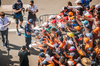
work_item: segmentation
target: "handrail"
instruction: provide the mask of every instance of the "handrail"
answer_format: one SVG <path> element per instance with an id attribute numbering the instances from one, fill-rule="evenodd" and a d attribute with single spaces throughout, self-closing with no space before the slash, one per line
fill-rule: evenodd
<path id="1" fill-rule="evenodd" d="M 41 15 L 38 19 L 39 25 L 40 27 L 42 23 L 43 24 L 45 22 L 49 21 L 49 16 L 52 15 L 58 15 L 56 14 L 43 14 L 45 15 Z"/>

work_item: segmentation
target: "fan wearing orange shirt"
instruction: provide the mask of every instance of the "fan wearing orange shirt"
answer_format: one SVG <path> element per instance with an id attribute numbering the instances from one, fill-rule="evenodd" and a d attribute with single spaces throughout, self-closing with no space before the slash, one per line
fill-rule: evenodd
<path id="1" fill-rule="evenodd" d="M 88 53 L 90 52 L 86 49 L 89 48 L 93 47 L 92 41 L 91 43 L 87 37 L 83 37 L 85 38 L 83 39 L 85 44 L 85 49 L 86 53 Z"/>
<path id="2" fill-rule="evenodd" d="M 98 26 L 92 31 L 94 39 L 98 39 L 99 38 L 100 40 L 100 21 L 98 21 L 96 26 Z"/>
<path id="3" fill-rule="evenodd" d="M 62 36 L 60 37 L 59 37 L 58 41 L 59 47 L 63 50 L 64 50 L 66 45 L 65 41 L 64 41 Z"/>

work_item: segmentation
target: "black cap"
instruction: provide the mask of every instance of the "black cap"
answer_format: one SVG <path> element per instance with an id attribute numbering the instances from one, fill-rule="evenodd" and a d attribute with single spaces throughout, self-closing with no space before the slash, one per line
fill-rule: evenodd
<path id="1" fill-rule="evenodd" d="M 94 53 L 96 52 L 92 53 L 91 52 L 90 57 L 92 57 L 93 60 L 96 56 L 96 53 Z"/>
<path id="2" fill-rule="evenodd" d="M 42 49 L 40 49 L 40 52 L 44 52 L 44 50 Z"/>
<path id="3" fill-rule="evenodd" d="M 87 50 L 93 52 L 93 48 L 91 47 L 89 48 L 87 48 Z"/>
<path id="4" fill-rule="evenodd" d="M 44 65 L 48 65 L 48 62 L 47 61 L 43 61 L 42 64 Z"/>
<path id="5" fill-rule="evenodd" d="M 88 24 L 84 26 L 87 28 L 90 29 L 90 25 Z"/>
<path id="6" fill-rule="evenodd" d="M 45 57 L 45 54 L 44 53 L 40 53 L 39 56 L 40 57 Z"/>

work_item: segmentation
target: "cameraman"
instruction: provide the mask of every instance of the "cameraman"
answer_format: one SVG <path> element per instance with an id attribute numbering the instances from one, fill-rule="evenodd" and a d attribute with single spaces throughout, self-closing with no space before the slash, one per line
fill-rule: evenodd
<path id="1" fill-rule="evenodd" d="M 29 56 L 30 54 L 30 53 L 26 46 L 22 46 L 21 51 L 20 50 L 18 54 L 20 61 L 20 66 L 29 66 L 28 54 Z"/>

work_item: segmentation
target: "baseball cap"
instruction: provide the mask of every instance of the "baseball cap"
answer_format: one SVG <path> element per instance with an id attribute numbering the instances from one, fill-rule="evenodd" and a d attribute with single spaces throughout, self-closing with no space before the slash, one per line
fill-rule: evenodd
<path id="1" fill-rule="evenodd" d="M 70 21 L 76 23 L 76 20 L 74 19 Z"/>
<path id="2" fill-rule="evenodd" d="M 61 28 L 63 28 L 63 24 L 59 23 L 58 26 Z"/>
<path id="3" fill-rule="evenodd" d="M 81 22 L 86 25 L 86 24 L 90 23 L 86 20 Z"/>
<path id="4" fill-rule="evenodd" d="M 67 14 L 73 16 L 73 12 L 70 12 Z"/>
<path id="5" fill-rule="evenodd" d="M 55 18 L 55 16 L 54 15 L 50 15 L 49 19 Z"/>
<path id="6" fill-rule="evenodd" d="M 90 25 L 88 24 L 84 26 L 87 28 L 90 29 Z"/>
<path id="7" fill-rule="evenodd" d="M 74 45 L 73 47 L 72 45 L 69 50 L 70 51 L 74 51 L 75 49 Z"/>
<path id="8" fill-rule="evenodd" d="M 36 30 L 34 33 L 35 34 L 39 33 L 40 32 Z"/>
<path id="9" fill-rule="evenodd" d="M 73 33 L 71 32 L 67 32 L 67 34 L 69 37 L 73 37 Z"/>
<path id="10" fill-rule="evenodd" d="M 71 52 L 70 55 L 71 56 L 74 58 L 76 56 L 75 52 Z"/>
<path id="11" fill-rule="evenodd" d="M 79 34 L 78 37 L 84 37 L 84 35 L 83 34 Z"/>
<path id="12" fill-rule="evenodd" d="M 72 40 L 68 40 L 67 42 L 68 44 L 73 45 L 73 41 Z"/>
<path id="13" fill-rule="evenodd" d="M 99 3 L 98 5 L 95 6 L 96 9 L 99 9 L 100 7 Z"/>
<path id="14" fill-rule="evenodd" d="M 93 37 L 92 33 L 86 33 L 86 36 L 89 37 Z"/>
<path id="15" fill-rule="evenodd" d="M 32 25 L 33 23 L 33 19 L 29 19 L 29 21 Z"/>
<path id="16" fill-rule="evenodd" d="M 44 50 L 42 49 L 40 49 L 40 52 L 44 52 Z"/>
<path id="17" fill-rule="evenodd" d="M 83 65 L 79 63 L 75 66 L 81 66 Z"/>
<path id="18" fill-rule="evenodd" d="M 71 66 L 75 64 L 71 61 L 68 61 L 68 64 Z"/>
<path id="19" fill-rule="evenodd" d="M 40 53 L 39 56 L 40 57 L 45 57 L 45 54 L 44 53 Z"/>
<path id="20" fill-rule="evenodd" d="M 43 61 L 42 63 L 43 65 L 47 65 L 49 63 L 47 61 Z"/>
<path id="21" fill-rule="evenodd" d="M 61 19 L 61 16 L 57 15 L 57 18 L 60 19 Z"/>
<path id="22" fill-rule="evenodd" d="M 43 25 L 42 23 L 42 26 L 46 26 L 50 25 L 46 22 L 45 21 Z"/>
<path id="23" fill-rule="evenodd" d="M 75 26 L 74 29 L 79 30 L 81 30 L 80 26 Z"/>
<path id="24" fill-rule="evenodd" d="M 92 52 L 93 50 L 93 48 L 91 47 L 89 48 L 87 48 L 87 50 Z"/>
<path id="25" fill-rule="evenodd" d="M 86 37 L 85 36 L 83 40 L 86 42 L 88 42 L 90 40 Z"/>
<path id="26" fill-rule="evenodd" d="M 68 8 L 66 7 L 62 7 L 62 11 Z"/>

